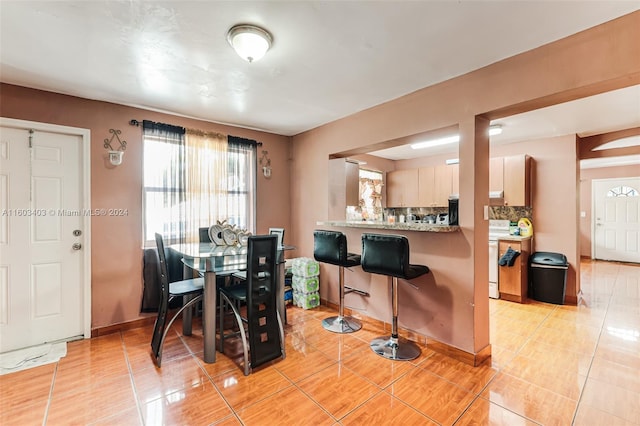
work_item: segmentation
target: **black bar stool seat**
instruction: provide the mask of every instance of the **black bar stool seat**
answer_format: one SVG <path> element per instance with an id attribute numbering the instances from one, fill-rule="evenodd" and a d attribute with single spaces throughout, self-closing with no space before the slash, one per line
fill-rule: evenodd
<path id="1" fill-rule="evenodd" d="M 414 343 L 398 336 L 398 294 L 397 290 L 398 278 L 409 280 L 416 278 L 429 272 L 429 268 L 424 265 L 414 265 L 409 263 L 409 246 L 408 239 L 401 235 L 387 235 L 364 233 L 361 238 L 363 245 L 361 263 L 362 269 L 366 272 L 388 276 L 391 284 L 392 314 L 392 331 L 391 336 L 384 336 L 374 339 L 370 344 L 371 349 L 379 355 L 388 359 L 405 361 L 417 358 L 421 352 L 420 348 Z"/>
<path id="2" fill-rule="evenodd" d="M 361 329 L 362 325 L 360 321 L 350 316 L 344 316 L 344 297 L 345 293 L 344 278 L 344 268 L 354 267 L 360 265 L 361 256 L 359 255 L 347 252 L 347 240 L 345 235 L 341 232 L 322 230 L 316 230 L 314 233 L 314 257 L 316 261 L 335 265 L 339 266 L 339 315 L 323 319 L 322 326 L 327 330 L 337 333 L 350 333 Z"/>

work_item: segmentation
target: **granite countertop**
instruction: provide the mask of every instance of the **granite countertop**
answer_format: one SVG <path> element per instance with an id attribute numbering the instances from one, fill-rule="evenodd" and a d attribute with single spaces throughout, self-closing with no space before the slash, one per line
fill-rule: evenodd
<path id="1" fill-rule="evenodd" d="M 346 227 L 376 229 L 407 231 L 430 232 L 438 232 L 445 233 L 456 232 L 459 230 L 459 226 L 442 225 L 417 222 L 401 223 L 396 222 L 392 224 L 384 222 L 364 221 L 318 221 L 317 225 L 325 226 Z"/>
<path id="2" fill-rule="evenodd" d="M 498 240 L 513 241 L 524 241 L 529 240 L 533 238 L 533 236 L 529 236 L 509 235 L 502 235 L 498 237 Z"/>

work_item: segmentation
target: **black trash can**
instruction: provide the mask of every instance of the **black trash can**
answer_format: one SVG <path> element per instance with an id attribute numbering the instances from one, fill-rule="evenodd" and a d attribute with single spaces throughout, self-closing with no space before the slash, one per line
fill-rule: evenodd
<path id="1" fill-rule="evenodd" d="M 539 301 L 556 304 L 564 304 L 564 300 L 566 288 L 566 281 L 568 268 L 568 264 L 566 256 L 560 253 L 546 252 L 534 252 L 529 259 L 529 293 L 531 298 Z"/>

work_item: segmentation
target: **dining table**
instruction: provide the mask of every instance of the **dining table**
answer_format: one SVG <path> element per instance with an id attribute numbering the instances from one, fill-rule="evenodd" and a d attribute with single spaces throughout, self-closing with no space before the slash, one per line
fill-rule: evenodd
<path id="1" fill-rule="evenodd" d="M 169 249 L 182 256 L 185 276 L 194 273 L 204 276 L 204 281 L 202 317 L 202 322 L 204 341 L 204 363 L 215 363 L 216 359 L 216 318 L 217 296 L 216 280 L 217 276 L 229 275 L 246 269 L 248 249 L 246 245 L 235 245 L 223 246 L 208 242 L 202 243 L 185 243 L 169 245 Z M 286 324 L 286 312 L 284 300 L 285 262 L 284 251 L 296 249 L 295 247 L 285 245 L 277 247 L 277 268 L 276 272 L 277 292 L 277 309 L 282 321 Z M 191 311 L 187 309 L 183 314 L 183 334 L 191 335 Z"/>

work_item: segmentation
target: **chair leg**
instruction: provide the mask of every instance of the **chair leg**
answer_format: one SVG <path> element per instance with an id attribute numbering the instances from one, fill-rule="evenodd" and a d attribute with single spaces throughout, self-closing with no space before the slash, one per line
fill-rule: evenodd
<path id="1" fill-rule="evenodd" d="M 231 308 L 232 310 L 239 328 L 243 346 L 244 364 L 244 375 L 248 376 L 250 372 L 250 368 L 248 349 L 247 338 L 242 319 L 235 305 L 231 301 L 225 294 L 221 292 L 220 295 Z M 221 342 L 224 331 L 222 322 L 220 327 L 221 338 Z"/>
<path id="2" fill-rule="evenodd" d="M 218 318 L 219 336 L 219 352 L 224 354 L 224 318 L 225 302 L 220 292 L 218 292 L 218 312 L 219 320 Z"/>
<path id="3" fill-rule="evenodd" d="M 398 294 L 397 290 L 398 282 L 398 277 L 389 277 L 391 284 L 392 314 L 392 331 L 391 336 L 384 336 L 374 339 L 370 344 L 371 349 L 377 354 L 385 358 L 393 360 L 404 361 L 415 359 L 420 355 L 421 351 L 419 347 L 414 343 L 406 339 L 398 336 Z"/>
<path id="4" fill-rule="evenodd" d="M 188 336 L 192 335 L 192 329 L 193 309 L 189 308 L 184 310 L 183 315 L 183 335 Z M 183 298 L 183 305 L 190 305 L 191 296 L 185 295 Z"/>
<path id="5" fill-rule="evenodd" d="M 286 359 L 285 346 L 285 337 L 283 323 L 282 319 L 279 312 L 277 312 L 277 319 L 279 328 L 279 332 L 281 341 L 281 349 L 282 359 Z"/>
<path id="6" fill-rule="evenodd" d="M 173 316 L 165 327 L 159 345 L 158 354 L 155 358 L 157 367 L 161 367 L 162 356 L 163 346 L 168 332 L 171 328 L 171 326 L 175 320 L 185 309 L 189 309 L 199 301 L 203 299 L 203 295 L 199 295 L 196 297 L 191 299 L 182 306 Z"/>
<path id="7" fill-rule="evenodd" d="M 322 321 L 323 328 L 329 331 L 337 333 L 349 333 L 357 331 L 361 329 L 362 325 L 360 321 L 350 316 L 344 316 L 344 297 L 345 293 L 344 284 L 344 267 L 339 265 L 339 315 L 327 318 Z"/>

